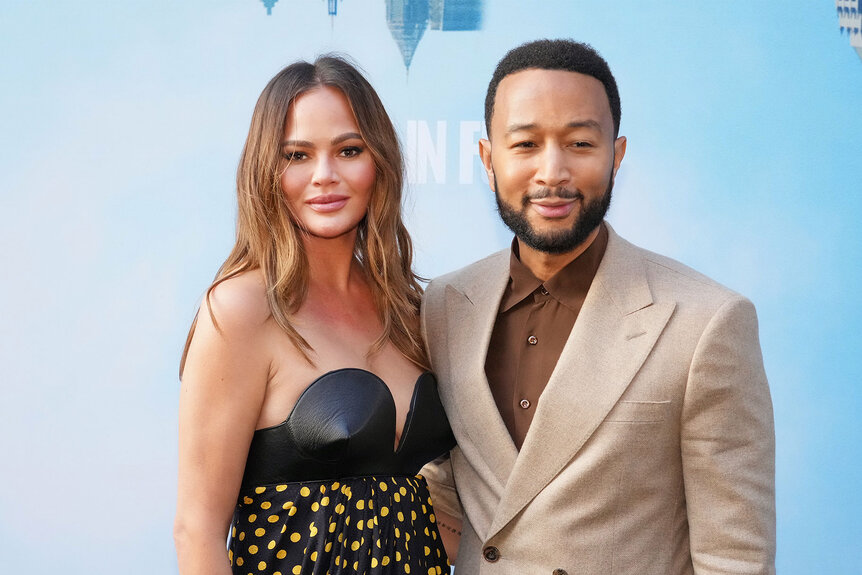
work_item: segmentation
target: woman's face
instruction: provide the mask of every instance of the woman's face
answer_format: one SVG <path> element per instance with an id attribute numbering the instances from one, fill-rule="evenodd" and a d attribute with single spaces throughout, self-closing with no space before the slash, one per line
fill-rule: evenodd
<path id="1" fill-rule="evenodd" d="M 341 91 L 331 87 L 321 86 L 299 95 L 290 107 L 281 146 L 286 165 L 281 175 L 281 187 L 301 227 L 314 237 L 335 238 L 353 232 L 366 213 L 375 181 L 375 164 L 360 131 L 347 99 Z"/>

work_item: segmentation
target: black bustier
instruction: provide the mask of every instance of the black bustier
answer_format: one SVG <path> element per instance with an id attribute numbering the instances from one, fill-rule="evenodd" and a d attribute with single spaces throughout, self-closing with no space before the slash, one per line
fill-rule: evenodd
<path id="1" fill-rule="evenodd" d="M 399 444 L 395 449 L 396 408 L 387 384 L 374 374 L 363 369 L 347 368 L 326 373 L 310 384 L 300 397 L 286 420 L 275 426 L 255 431 L 250 447 L 243 479 L 243 488 L 278 483 L 370 476 L 414 475 L 426 463 L 445 453 L 456 444 L 437 392 L 436 378 L 429 372 L 423 373 L 416 382 Z"/>

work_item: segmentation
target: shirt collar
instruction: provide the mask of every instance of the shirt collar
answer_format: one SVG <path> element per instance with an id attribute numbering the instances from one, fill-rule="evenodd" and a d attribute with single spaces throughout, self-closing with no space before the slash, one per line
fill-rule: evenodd
<path id="1" fill-rule="evenodd" d="M 510 255 L 510 282 L 500 304 L 500 312 L 507 311 L 543 286 L 551 296 L 570 309 L 579 310 L 586 296 L 606 249 L 608 238 L 607 227 L 602 223 L 597 237 L 587 249 L 544 283 L 539 280 L 519 259 L 517 238 L 513 239 Z"/>

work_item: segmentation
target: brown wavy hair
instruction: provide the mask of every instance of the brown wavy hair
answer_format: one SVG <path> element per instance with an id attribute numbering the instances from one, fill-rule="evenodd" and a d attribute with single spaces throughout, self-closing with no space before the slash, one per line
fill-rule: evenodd
<path id="1" fill-rule="evenodd" d="M 306 299 L 309 276 L 309 266 L 300 228 L 281 189 L 280 176 L 286 164 L 280 147 L 290 107 L 298 96 L 317 87 L 326 86 L 340 90 L 348 100 L 362 136 L 374 160 L 376 176 L 366 215 L 358 227 L 355 256 L 364 269 L 383 327 L 382 333 L 369 350 L 369 355 L 378 352 L 389 340 L 405 356 L 420 367 L 427 368 L 428 362 L 417 321 L 422 292 L 418 277 L 412 270 L 412 243 L 401 217 L 401 206 L 404 166 L 400 144 L 393 125 L 376 92 L 356 67 L 339 55 L 324 55 L 311 63 L 300 61 L 287 66 L 271 79 L 257 101 L 237 172 L 238 213 L 235 245 L 205 295 L 208 305 L 213 290 L 222 282 L 246 271 L 260 269 L 264 275 L 268 305 L 273 318 L 310 364 L 312 347 L 291 324 L 291 319 Z M 181 377 L 197 320 L 197 315 L 188 334 L 180 366 Z M 218 328 L 218 324 L 210 307 L 210 315 Z"/>

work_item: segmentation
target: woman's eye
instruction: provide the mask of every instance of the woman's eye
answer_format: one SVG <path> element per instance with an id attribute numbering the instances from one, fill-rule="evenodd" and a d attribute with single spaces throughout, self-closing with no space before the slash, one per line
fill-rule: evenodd
<path id="1" fill-rule="evenodd" d="M 360 154 L 364 150 L 360 147 L 356 146 L 351 146 L 343 149 L 342 148 L 341 155 L 348 158 L 354 157 Z"/>
<path id="2" fill-rule="evenodd" d="M 306 158 L 308 156 L 304 152 L 296 151 L 291 152 L 284 153 L 284 158 L 289 161 L 300 161 Z"/>

